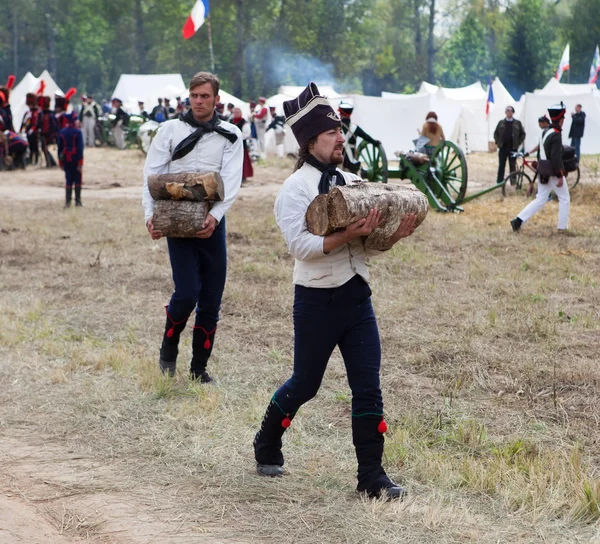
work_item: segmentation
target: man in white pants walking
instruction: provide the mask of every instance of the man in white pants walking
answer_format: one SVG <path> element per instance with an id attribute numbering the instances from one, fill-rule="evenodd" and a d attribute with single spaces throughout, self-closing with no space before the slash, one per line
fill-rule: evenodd
<path id="1" fill-rule="evenodd" d="M 95 143 L 95 130 L 98 118 L 100 117 L 100 108 L 97 103 L 93 99 L 93 97 L 84 95 L 82 98 L 82 104 L 79 116 L 81 120 L 84 137 L 85 145 L 89 147 L 94 147 Z"/>
<path id="2" fill-rule="evenodd" d="M 530 219 L 545 206 L 552 190 L 559 199 L 558 232 L 565 232 L 568 228 L 570 204 L 570 196 L 566 179 L 566 173 L 562 158 L 562 141 L 561 134 L 566 108 L 562 102 L 558 105 L 548 108 L 549 115 L 552 123 L 543 133 L 540 140 L 538 171 L 539 176 L 538 190 L 535 200 L 526 206 L 515 218 L 510 221 L 513 231 L 519 231 L 522 225 Z"/>

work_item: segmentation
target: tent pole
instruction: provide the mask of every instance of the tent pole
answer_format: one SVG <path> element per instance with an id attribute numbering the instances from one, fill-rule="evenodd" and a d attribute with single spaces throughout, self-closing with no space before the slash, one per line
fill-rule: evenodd
<path id="1" fill-rule="evenodd" d="M 211 20 L 210 15 L 207 18 L 207 28 L 208 32 L 209 50 L 210 56 L 211 72 L 213 73 L 215 72 L 214 55 L 213 49 L 212 34 Z"/>

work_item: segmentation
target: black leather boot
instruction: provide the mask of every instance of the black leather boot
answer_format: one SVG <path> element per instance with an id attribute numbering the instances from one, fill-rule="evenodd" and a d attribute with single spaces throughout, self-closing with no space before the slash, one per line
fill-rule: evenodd
<path id="1" fill-rule="evenodd" d="M 358 464 L 357 476 L 358 480 L 357 491 L 373 498 L 385 497 L 387 499 L 403 499 L 406 495 L 406 491 L 391 480 L 385 472 L 382 466 L 382 460 L 384 445 L 384 438 L 383 433 L 388 429 L 383 417 L 365 415 L 361 417 L 352 417 L 353 442 L 355 447 Z"/>
<path id="2" fill-rule="evenodd" d="M 209 383 L 213 381 L 212 377 L 206 372 L 208 360 L 212 352 L 216 330 L 216 326 L 212 331 L 208 331 L 204 328 L 200 326 L 194 326 L 193 332 L 192 349 L 193 351 L 190 366 L 190 377 L 194 380 L 198 380 L 202 383 Z"/>
<path id="3" fill-rule="evenodd" d="M 282 437 L 286 429 L 290 426 L 296 413 L 285 413 L 278 405 L 273 398 L 267 408 L 260 429 L 256 435 L 253 444 L 257 466 L 257 471 L 259 475 L 274 477 L 283 475 L 283 470 L 284 458 L 281 450 L 282 446 Z"/>
<path id="4" fill-rule="evenodd" d="M 70 207 L 72 199 L 72 188 L 71 186 L 67 186 L 65 190 L 66 194 L 65 206 L 63 207 L 67 208 Z"/>
<path id="5" fill-rule="evenodd" d="M 75 204 L 78 208 L 79 207 L 83 206 L 81 199 L 81 186 L 76 186 L 75 189 Z"/>
<path id="6" fill-rule="evenodd" d="M 172 377 L 175 375 L 176 367 L 176 361 L 178 353 L 178 346 L 181 332 L 185 329 L 188 317 L 180 321 L 173 321 L 167 310 L 167 316 L 165 330 L 160 351 L 159 364 L 161 371 Z"/>

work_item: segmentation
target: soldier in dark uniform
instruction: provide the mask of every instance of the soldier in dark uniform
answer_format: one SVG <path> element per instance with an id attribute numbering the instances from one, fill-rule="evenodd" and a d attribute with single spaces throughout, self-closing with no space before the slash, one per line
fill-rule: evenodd
<path id="1" fill-rule="evenodd" d="M 0 109 L 2 110 L 0 113 L 2 115 L 5 128 L 4 130 L 14 131 L 13 118 L 10 103 L 10 92 L 14 84 L 16 79 L 14 75 L 9 75 L 6 85 L 0 86 Z"/>
<path id="2" fill-rule="evenodd" d="M 21 126 L 27 137 L 30 151 L 30 164 L 38 164 L 39 158 L 39 130 L 41 110 L 38 105 L 38 97 L 33 93 L 26 93 L 26 105 L 30 108 L 24 115 Z"/>
<path id="3" fill-rule="evenodd" d="M 38 125 L 41 141 L 42 152 L 44 155 L 46 162 L 46 167 L 53 167 L 57 166 L 56 161 L 49 150 L 49 145 L 55 142 L 57 131 L 57 125 L 54 113 L 50 108 L 50 96 L 41 96 L 37 99 L 42 111 L 38 119 Z"/>
<path id="4" fill-rule="evenodd" d="M 55 107 L 54 112 L 57 126 L 57 130 L 59 131 L 68 126 L 68 121 L 63 115 L 67 113 L 70 103 L 70 99 L 76 94 L 77 90 L 76 88 L 70 88 L 64 96 L 55 95 Z M 75 116 L 76 120 L 77 118 L 76 114 Z"/>
<path id="5" fill-rule="evenodd" d="M 341 120 L 343 133 L 346 139 L 344 146 L 345 151 L 344 156 L 343 169 L 347 171 L 355 174 L 359 173 L 360 167 L 360 161 L 356 161 L 357 138 L 360 138 L 378 147 L 382 142 L 373 138 L 360 127 L 352 124 L 351 117 L 354 107 L 350 104 L 342 102 L 338 108 Z"/>
<path id="6" fill-rule="evenodd" d="M 510 221 L 513 231 L 519 231 L 523 223 L 527 222 L 536 213 L 542 209 L 547 202 L 551 192 L 555 193 L 559 201 L 558 226 L 559 233 L 568 230 L 568 225 L 570 205 L 570 198 L 562 156 L 562 127 L 566 110 L 562 102 L 558 105 L 547 108 L 552 122 L 548 128 L 544 131 L 540 140 L 538 172 L 540 179 L 538 186 L 538 190 L 535 200 L 528 204 L 515 218 Z M 549 175 L 544 175 L 543 166 L 544 161 L 549 168 Z"/>
<path id="7" fill-rule="evenodd" d="M 571 146 L 575 149 L 575 153 L 578 160 L 580 159 L 580 152 L 581 140 L 584 134 L 586 113 L 582 111 L 581 103 L 575 106 L 575 113 L 571 113 L 572 119 L 572 124 L 569 133 L 569 138 L 571 138 Z"/>
<path id="8" fill-rule="evenodd" d="M 84 144 L 82 131 L 76 127 L 77 115 L 74 112 L 63 115 L 68 125 L 60 131 L 57 138 L 58 152 L 60 167 L 65 171 L 65 180 L 66 196 L 65 207 L 71 206 L 73 187 L 75 190 L 75 196 L 76 206 L 82 206 L 81 196 L 82 176 Z"/>

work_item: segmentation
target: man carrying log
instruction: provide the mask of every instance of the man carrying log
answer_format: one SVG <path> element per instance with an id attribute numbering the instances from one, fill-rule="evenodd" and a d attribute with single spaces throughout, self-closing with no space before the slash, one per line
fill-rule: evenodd
<path id="1" fill-rule="evenodd" d="M 167 241 L 175 289 L 166 310 L 167 316 L 159 360 L 161 370 L 171 376 L 175 374 L 180 336 L 194 307 L 196 311 L 192 345 L 193 353 L 190 368 L 190 377 L 204 383 L 213 381 L 206 371 L 207 363 L 212 351 L 226 275 L 226 243 L 225 216 L 238 195 L 241 183 L 243 158 L 242 138 L 239 129 L 233 125 L 219 120 L 215 113 L 215 106 L 219 99 L 220 80 L 209 72 L 199 72 L 191 79 L 189 87 L 191 109 L 185 114 L 164 123 L 153 140 L 147 156 L 144 171 L 143 202 L 147 229 L 152 239 L 157 240 L 164 234 L 153 226 L 154 201 L 148 187 L 148 177 L 153 174 L 182 174 L 194 172 L 214 172 L 220 174 L 224 188 L 224 198 L 213 205 L 194 238 L 167 237 Z"/>
<path id="2" fill-rule="evenodd" d="M 320 194 L 326 194 L 334 186 L 355 185 L 361 181 L 356 175 L 345 173 L 336 167 L 343 163 L 344 139 L 340 119 L 326 98 L 320 95 L 316 85 L 312 83 L 295 99 L 283 103 L 286 119 L 300 145 L 298 162 L 295 173 L 284 182 L 275 203 L 275 217 L 295 262 L 293 281 L 295 285 L 294 312 L 294 366 L 292 376 L 273 395 L 253 443 L 258 474 L 266 476 L 282 476 L 283 472 L 282 436 L 301 406 L 315 396 L 320 386 L 329 359 L 335 347 L 339 346 L 345 364 L 352 393 L 352 429 L 358 464 L 358 491 L 374 497 L 403 498 L 405 491 L 389 479 L 381 465 L 386 428 L 379 377 L 381 348 L 377 325 L 370 298 L 369 273 L 366 263 L 367 253 L 362 240 L 381 224 L 381 212 L 372 207 L 366 216 L 333 233 L 322 236 L 309 233 L 306 214 L 310 204 Z M 393 243 L 411 234 L 415 229 L 416 215 L 407 214 L 393 235 Z"/>

